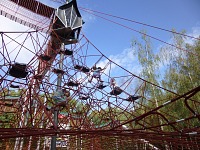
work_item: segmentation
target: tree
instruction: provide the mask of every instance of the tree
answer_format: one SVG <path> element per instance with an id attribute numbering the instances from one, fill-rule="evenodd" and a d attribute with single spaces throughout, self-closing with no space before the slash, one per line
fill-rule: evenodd
<path id="1" fill-rule="evenodd" d="M 172 34 L 172 39 L 170 45 L 165 45 L 161 48 L 159 53 L 155 54 L 154 55 L 155 51 L 153 51 L 150 39 L 145 33 L 142 35 L 142 39 L 141 43 L 136 40 L 132 41 L 132 46 L 135 51 L 135 55 L 138 57 L 138 61 L 142 67 L 140 77 L 147 81 L 144 85 L 143 89 L 144 94 L 143 95 L 146 99 L 142 108 L 142 101 L 141 103 L 141 107 L 135 110 L 136 116 L 149 111 L 153 108 L 157 107 L 177 96 L 181 95 L 198 86 L 200 81 L 200 70 L 198 62 L 200 62 L 200 40 L 193 44 L 189 44 L 185 42 L 185 39 L 182 35 Z M 139 122 L 145 121 L 146 127 L 148 123 L 152 126 L 166 123 L 169 121 L 175 121 L 179 119 L 186 118 L 200 111 L 197 107 L 199 99 L 199 94 L 197 94 L 191 98 L 193 99 L 186 100 L 183 98 L 176 101 L 166 106 L 159 110 L 157 115 L 150 115 L 144 118 Z M 197 120 L 191 121 L 192 123 L 187 125 L 179 123 L 178 129 L 181 129 L 186 127 L 193 126 L 197 124 Z M 167 126 L 161 129 L 163 130 L 170 131 L 175 130 L 172 128 Z M 163 89 L 160 89 L 155 86 L 148 83 L 150 82 L 157 85 L 163 87 Z M 161 117 L 162 113 L 166 118 Z M 186 33 L 183 30 L 182 34 Z"/>
<path id="2" fill-rule="evenodd" d="M 158 71 L 159 66 L 160 58 L 153 50 L 150 38 L 147 35 L 146 37 L 146 32 L 143 32 L 143 34 L 141 38 L 142 40 L 143 41 L 139 42 L 136 40 L 135 39 L 132 43 L 132 47 L 135 51 L 135 55 L 137 56 L 139 64 L 143 67 L 139 76 L 148 82 L 143 84 L 143 87 L 141 87 L 141 92 L 140 94 L 144 97 L 140 103 L 141 103 L 141 108 L 137 110 L 138 115 L 148 111 L 152 108 L 158 107 L 160 104 L 159 105 L 159 100 L 161 97 L 161 90 L 153 85 L 154 84 L 158 85 L 159 85 L 159 75 L 160 73 Z M 147 127 L 149 123 L 152 122 L 151 120 L 153 119 L 155 124 L 159 124 L 162 123 L 159 121 L 161 121 L 157 115 L 152 115 L 154 116 L 148 117 L 149 119 L 150 121 L 147 121 L 148 119 L 145 119 L 145 120 Z M 144 105 L 148 107 L 143 107 Z M 149 84 L 152 83 L 154 83 L 153 84 Z"/>

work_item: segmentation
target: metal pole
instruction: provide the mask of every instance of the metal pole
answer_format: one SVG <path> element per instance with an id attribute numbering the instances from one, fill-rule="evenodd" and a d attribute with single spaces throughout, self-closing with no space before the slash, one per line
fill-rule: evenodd
<path id="1" fill-rule="evenodd" d="M 63 74 L 58 74 L 57 83 L 57 91 L 60 90 L 61 90 L 62 75 Z M 52 137 L 51 142 L 51 150 L 56 150 L 56 140 L 57 136 L 56 135 Z M 57 129 L 58 121 L 58 110 L 59 112 L 58 108 L 55 108 L 54 111 L 54 122 L 56 126 Z M 59 69 L 62 70 L 63 68 L 63 62 L 64 54 L 60 54 L 60 56 Z M 61 46 L 61 50 L 64 50 L 65 46 L 64 48 L 64 43 L 62 43 Z"/>

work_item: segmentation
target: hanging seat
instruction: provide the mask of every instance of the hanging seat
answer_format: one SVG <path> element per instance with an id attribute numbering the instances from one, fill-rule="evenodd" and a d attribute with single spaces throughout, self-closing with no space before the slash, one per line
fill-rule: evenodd
<path id="1" fill-rule="evenodd" d="M 125 100 L 133 102 L 138 99 L 142 97 L 143 96 L 137 96 L 131 95 Z"/>
<path id="2" fill-rule="evenodd" d="M 103 89 L 107 86 L 105 85 L 101 84 L 96 87 L 99 89 Z"/>
<path id="3" fill-rule="evenodd" d="M 112 95 L 119 95 L 123 92 L 121 88 L 120 90 L 120 88 L 116 86 L 110 93 Z"/>
<path id="4" fill-rule="evenodd" d="M 53 69 L 53 72 L 57 74 L 64 74 L 66 72 L 60 69 Z"/>
<path id="5" fill-rule="evenodd" d="M 80 96 L 79 99 L 82 100 L 86 100 L 91 97 L 88 96 Z"/>
<path id="6" fill-rule="evenodd" d="M 64 52 L 65 55 L 73 55 L 73 51 L 68 49 L 67 48 Z"/>
<path id="7" fill-rule="evenodd" d="M 61 54 L 68 55 L 68 56 L 73 55 L 73 51 L 68 49 L 65 49 L 63 52 L 62 49 L 59 53 Z"/>
<path id="8" fill-rule="evenodd" d="M 87 73 L 91 70 L 87 67 L 78 65 L 75 65 L 74 68 L 81 71 L 85 73 Z"/>
<path id="9" fill-rule="evenodd" d="M 13 88 L 19 88 L 19 85 L 15 85 L 11 84 L 10 87 Z"/>
<path id="10" fill-rule="evenodd" d="M 71 81 L 70 81 L 66 84 L 69 86 L 73 86 L 77 87 L 79 84 L 75 82 Z"/>
<path id="11" fill-rule="evenodd" d="M 28 73 L 27 69 L 27 65 L 26 64 L 18 63 L 14 63 L 16 64 L 12 64 L 8 72 L 9 74 L 10 75 L 17 78 L 23 78 L 27 77 Z"/>
<path id="12" fill-rule="evenodd" d="M 44 61 L 50 61 L 52 57 L 47 55 L 41 54 L 43 55 L 41 55 L 38 57 Z"/>

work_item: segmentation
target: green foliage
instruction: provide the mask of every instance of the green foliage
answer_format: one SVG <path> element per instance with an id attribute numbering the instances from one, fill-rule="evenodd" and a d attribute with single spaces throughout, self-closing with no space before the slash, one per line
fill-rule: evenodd
<path id="1" fill-rule="evenodd" d="M 12 113 L 5 113 L 7 112 L 0 114 L 0 127 L 3 128 L 11 128 L 12 127 L 11 123 L 12 124 L 11 122 L 15 122 L 16 120 L 15 119 L 15 115 Z"/>
<path id="2" fill-rule="evenodd" d="M 160 59 L 157 54 L 154 54 L 151 42 L 149 37 L 146 36 L 146 32 L 144 31 L 142 32 L 144 33 L 141 38 L 143 40 L 139 42 L 136 40 L 135 39 L 132 43 L 132 47 L 134 50 L 135 52 L 133 53 L 137 56 L 139 64 L 142 66 L 142 71 L 141 69 L 140 77 L 148 81 L 158 85 L 159 84 L 157 80 L 159 78 L 159 74 L 158 70 Z M 155 97 L 156 94 L 158 96 L 160 91 L 159 90 L 154 88 L 152 85 L 148 84 L 146 84 L 145 89 L 145 95 L 143 96 L 150 97 Z"/>
<path id="3" fill-rule="evenodd" d="M 185 42 L 186 40 L 182 35 L 178 34 L 172 34 L 171 43 L 170 45 L 163 45 L 157 53 L 153 50 L 151 42 L 144 32 L 140 42 L 136 40 L 132 41 L 132 46 L 135 51 L 134 54 L 138 57 L 138 61 L 142 67 L 140 77 L 148 81 L 144 86 L 142 91 L 146 100 L 141 98 L 139 108 L 134 110 L 133 115 L 138 116 L 156 107 L 161 105 L 165 102 L 170 100 L 178 95 L 181 95 L 191 90 L 200 85 L 200 69 L 199 65 L 200 59 L 200 42 L 198 39 L 195 43 L 189 44 Z M 200 94 L 197 93 L 188 100 L 183 99 L 185 98 L 180 99 L 173 103 L 166 106 L 159 110 L 159 113 L 164 114 L 166 118 L 158 115 L 150 115 L 140 120 L 138 123 L 143 124 L 145 123 L 146 127 L 151 126 L 155 126 L 161 124 L 167 123 L 167 121 L 171 122 L 182 119 L 190 117 L 192 115 L 200 113 L 199 105 L 200 99 Z M 178 123 L 178 129 L 193 127 L 197 125 L 199 121 L 198 119 L 194 119 L 190 121 L 190 124 Z M 161 129 L 168 131 L 174 131 L 173 127 L 169 126 L 166 126 Z M 148 83 L 149 82 L 158 85 L 164 88 L 170 90 L 163 90 L 153 85 Z M 138 127 L 137 122 L 134 122 L 131 126 Z M 181 34 L 185 34 L 184 30 Z M 143 108 L 144 104 L 146 106 Z M 175 93 L 169 92 L 172 91 Z"/>

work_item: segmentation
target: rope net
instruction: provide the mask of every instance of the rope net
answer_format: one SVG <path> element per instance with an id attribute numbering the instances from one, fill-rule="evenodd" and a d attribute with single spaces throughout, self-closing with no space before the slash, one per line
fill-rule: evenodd
<path id="1" fill-rule="evenodd" d="M 64 46 L 58 46 L 54 43 L 55 39 L 48 34 L 39 31 L 25 32 L 1 32 L 0 41 L 0 86 L 1 90 L 0 95 L 0 147 L 8 149 L 48 149 L 51 144 L 51 137 L 56 135 L 57 139 L 56 147 L 74 149 L 78 148 L 85 149 L 200 149 L 199 125 L 199 101 L 197 97 L 200 87 L 197 87 L 184 94 L 180 95 L 143 79 L 124 68 L 106 56 L 93 44 L 89 41 L 82 32 L 78 43 Z M 148 87 L 153 86 L 155 91 L 163 92 L 164 98 L 157 95 L 153 98 L 148 95 Z M 183 118 L 174 114 L 172 110 L 178 109 L 176 103 L 181 103 L 185 113 Z M 55 123 L 55 111 L 57 111 L 58 123 Z"/>
<path id="2" fill-rule="evenodd" d="M 27 3 L 26 1 L 20 0 L 3 0 L 1 1 L 0 2 L 0 7 L 1 7 L 0 11 L 0 15 L 2 15 L 8 18 L 25 26 L 29 27 L 33 29 L 42 31 L 43 32 L 48 32 L 51 21 L 51 19 L 53 16 L 54 8 L 49 7 L 37 1 L 33 0 L 31 0 Z"/>
<path id="3" fill-rule="evenodd" d="M 178 148 L 183 147 L 197 148 L 199 138 L 198 134 L 200 129 L 193 125 L 199 122 L 199 115 L 192 112 L 198 112 L 198 107 L 199 101 L 193 98 L 199 90 L 199 87 L 194 89 L 183 95 L 176 94 L 142 79 L 127 71 L 105 56 L 82 34 L 79 43 L 66 46 L 64 50 L 58 49 L 54 51 L 54 56 L 48 55 L 48 44 L 40 44 L 49 41 L 49 35 L 45 36 L 38 32 L 29 32 L 25 33 L 1 33 L 1 59 L 0 63 L 1 81 L 0 109 L 1 121 L 1 136 L 4 140 L 1 142 L 13 148 L 22 144 L 25 147 L 31 146 L 50 147 L 49 140 L 51 136 L 56 135 L 59 142 L 58 146 L 81 147 L 87 149 L 92 147 L 95 149 L 103 149 L 108 146 L 127 147 L 144 146 L 161 149 L 166 146 Z M 154 86 L 156 90 L 165 91 L 169 96 L 164 99 L 148 99 L 146 91 L 149 86 Z M 171 108 L 175 109 L 177 102 L 181 102 L 188 113 L 186 118 L 179 118 L 171 113 Z M 69 94 L 63 97 L 60 101 L 54 97 L 59 95 L 54 94 L 58 90 L 57 79 L 62 75 L 60 89 Z M 53 115 L 54 110 L 58 110 L 58 125 L 54 124 Z M 101 67 L 100 76 L 94 76 L 95 68 Z M 24 42 L 17 42 L 18 38 L 13 39 L 14 35 Z M 60 62 L 63 62 L 62 70 L 59 68 Z M 117 77 L 115 71 L 119 72 Z"/>

